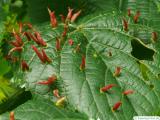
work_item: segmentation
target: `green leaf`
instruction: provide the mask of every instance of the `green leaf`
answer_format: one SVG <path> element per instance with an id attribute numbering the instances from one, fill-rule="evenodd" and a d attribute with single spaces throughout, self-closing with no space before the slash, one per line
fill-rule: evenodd
<path id="1" fill-rule="evenodd" d="M 50 120 L 87 120 L 87 118 L 84 114 L 78 113 L 71 111 L 67 111 L 61 108 L 56 107 L 53 103 L 46 99 L 40 98 L 39 97 L 28 101 L 14 110 L 15 118 L 17 120 L 34 120 L 32 119 L 41 120 L 45 120 L 43 119 Z M 9 118 L 9 113 L 6 113 L 0 116 L 0 120 L 8 120 Z"/>

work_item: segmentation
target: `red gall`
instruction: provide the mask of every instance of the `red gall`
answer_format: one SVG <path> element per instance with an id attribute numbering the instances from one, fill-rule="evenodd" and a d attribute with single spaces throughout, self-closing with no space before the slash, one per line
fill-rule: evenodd
<path id="1" fill-rule="evenodd" d="M 18 45 L 21 46 L 23 45 L 23 42 L 20 36 L 16 33 L 14 29 L 13 30 L 13 34 L 15 38 Z"/>
<path id="2" fill-rule="evenodd" d="M 47 46 L 46 42 L 43 40 L 39 32 L 35 32 L 34 34 L 37 39 L 37 41 L 40 45 L 45 46 Z"/>
<path id="3" fill-rule="evenodd" d="M 58 24 L 57 21 L 54 10 L 53 13 L 48 7 L 48 11 L 50 16 L 51 25 L 53 28 L 57 27 Z"/>
<path id="4" fill-rule="evenodd" d="M 71 39 L 69 39 L 68 42 L 71 47 L 74 43 L 75 42 Z"/>
<path id="5" fill-rule="evenodd" d="M 79 16 L 81 12 L 81 10 L 76 13 L 74 14 L 73 15 L 71 19 L 71 22 L 74 22 Z"/>
<path id="6" fill-rule="evenodd" d="M 29 67 L 27 63 L 25 62 L 27 61 L 22 60 L 21 65 L 22 71 L 29 71 Z"/>
<path id="7" fill-rule="evenodd" d="M 14 113 L 15 112 L 11 111 L 9 116 L 9 120 L 15 120 Z"/>
<path id="8" fill-rule="evenodd" d="M 57 38 L 56 41 L 56 49 L 57 51 L 61 50 L 61 43 L 59 38 Z"/>
<path id="9" fill-rule="evenodd" d="M 65 23 L 65 19 L 66 19 L 64 15 L 62 14 L 58 15 L 61 17 L 61 21 L 64 23 Z"/>
<path id="10" fill-rule="evenodd" d="M 125 95 L 133 94 L 135 92 L 132 90 L 127 90 L 122 93 Z"/>
<path id="11" fill-rule="evenodd" d="M 110 84 L 104 87 L 100 88 L 100 92 L 106 92 L 111 89 L 111 88 L 116 86 L 116 84 Z"/>
<path id="12" fill-rule="evenodd" d="M 72 10 L 69 6 L 68 11 L 68 13 L 66 18 L 67 20 L 71 20 L 73 12 L 73 8 Z"/>
<path id="13" fill-rule="evenodd" d="M 51 63 L 52 61 L 47 55 L 45 51 L 44 50 L 43 48 L 42 51 L 43 58 L 45 61 L 46 62 Z"/>
<path id="14" fill-rule="evenodd" d="M 21 47 L 15 47 L 11 49 L 8 54 L 9 55 L 13 52 L 17 51 L 18 52 L 22 52 L 23 48 Z"/>
<path id="15" fill-rule="evenodd" d="M 85 68 L 85 64 L 86 64 L 85 60 L 85 56 L 82 56 L 81 65 L 80 66 L 80 70 L 84 70 Z"/>
<path id="16" fill-rule="evenodd" d="M 158 33 L 156 32 L 152 32 L 152 39 L 155 43 L 157 41 L 158 37 Z"/>
<path id="17" fill-rule="evenodd" d="M 137 11 L 135 16 L 134 17 L 134 23 L 137 23 L 140 16 L 140 11 Z"/>
<path id="18" fill-rule="evenodd" d="M 56 89 L 54 91 L 53 89 L 53 94 L 56 98 L 60 98 L 59 91 L 60 90 Z"/>
<path id="19" fill-rule="evenodd" d="M 129 7 L 128 11 L 128 15 L 130 18 L 131 14 L 131 9 Z"/>
<path id="20" fill-rule="evenodd" d="M 116 103 L 115 103 L 112 109 L 114 111 L 118 110 L 119 108 L 122 104 L 122 102 L 120 101 Z"/>
<path id="21" fill-rule="evenodd" d="M 116 67 L 116 69 L 114 73 L 114 76 L 119 76 L 121 73 L 121 67 Z"/>
<path id="22" fill-rule="evenodd" d="M 22 33 L 23 26 L 22 22 L 17 23 L 19 24 L 19 33 Z"/>
<path id="23" fill-rule="evenodd" d="M 57 81 L 57 77 L 54 75 L 53 75 L 50 77 L 45 81 L 41 81 L 36 83 L 38 84 L 45 85 L 49 85 L 53 84 L 56 79 Z"/>
<path id="24" fill-rule="evenodd" d="M 128 21 L 125 19 L 123 19 L 123 27 L 125 31 L 128 31 Z"/>

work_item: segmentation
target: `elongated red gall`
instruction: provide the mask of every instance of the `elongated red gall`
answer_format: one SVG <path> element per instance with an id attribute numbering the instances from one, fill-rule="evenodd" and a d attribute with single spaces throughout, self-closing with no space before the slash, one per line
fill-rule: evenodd
<path id="1" fill-rule="evenodd" d="M 9 56 L 12 52 L 16 51 L 19 52 L 22 52 L 23 48 L 21 47 L 15 47 L 11 49 L 8 54 Z"/>
<path id="2" fill-rule="evenodd" d="M 45 64 L 45 58 L 44 60 L 43 56 L 37 48 L 33 45 L 31 46 L 32 48 L 35 52 L 43 64 L 44 62 Z"/>
<path id="3" fill-rule="evenodd" d="M 118 76 L 117 77 L 121 74 L 121 67 L 116 67 L 114 74 L 114 76 Z"/>
<path id="4" fill-rule="evenodd" d="M 56 18 L 54 10 L 53 13 L 48 7 L 48 11 L 50 16 L 51 25 L 53 28 L 57 27 L 58 23 Z"/>
<path id="5" fill-rule="evenodd" d="M 122 93 L 125 95 L 133 94 L 135 92 L 132 90 L 127 90 Z"/>
<path id="6" fill-rule="evenodd" d="M 134 23 L 137 23 L 140 16 L 140 11 L 137 11 L 135 16 L 134 17 Z"/>
<path id="7" fill-rule="evenodd" d="M 23 35 L 25 35 L 28 41 L 32 40 L 31 39 L 29 32 L 24 32 Z"/>
<path id="8" fill-rule="evenodd" d="M 86 64 L 85 60 L 85 56 L 82 56 L 81 65 L 80 66 L 80 70 L 84 70 L 85 68 L 85 64 Z"/>
<path id="9" fill-rule="evenodd" d="M 110 84 L 104 87 L 100 88 L 100 92 L 106 92 L 111 89 L 111 88 L 116 86 L 116 84 Z"/>
<path id="10" fill-rule="evenodd" d="M 115 103 L 112 109 L 114 111 L 118 110 L 122 103 L 120 100 L 119 102 Z"/>
<path id="11" fill-rule="evenodd" d="M 23 71 L 28 71 L 29 69 L 29 65 L 25 62 L 27 61 L 22 60 L 21 65 Z"/>
<path id="12" fill-rule="evenodd" d="M 125 19 L 123 19 L 123 27 L 125 31 L 128 31 L 128 21 Z"/>
<path id="13" fill-rule="evenodd" d="M 155 43 L 157 41 L 158 37 L 158 33 L 156 32 L 152 32 L 152 39 Z"/>
<path id="14" fill-rule="evenodd" d="M 56 41 L 56 49 L 57 51 L 61 50 L 61 43 L 59 38 L 57 38 Z"/>
<path id="15" fill-rule="evenodd" d="M 23 42 L 21 38 L 18 34 L 18 32 L 17 34 L 13 28 L 13 34 L 15 38 L 18 45 L 21 46 L 23 45 Z"/>
<path id="16" fill-rule="evenodd" d="M 127 13 L 130 18 L 131 14 L 131 9 L 130 8 L 126 11 L 129 13 Z"/>
<path id="17" fill-rule="evenodd" d="M 81 12 L 81 11 L 80 9 L 77 13 L 73 14 L 73 16 L 71 18 L 71 22 L 74 22 L 79 16 Z"/>
<path id="18" fill-rule="evenodd" d="M 44 50 L 43 48 L 42 51 L 43 58 L 45 61 L 46 62 L 51 63 L 52 61 L 47 55 L 45 51 Z"/>
<path id="19" fill-rule="evenodd" d="M 54 75 L 53 75 L 50 77 L 45 81 L 41 81 L 36 83 L 38 84 L 45 85 L 49 85 L 53 84 L 56 79 L 57 81 L 57 77 Z"/>
<path id="20" fill-rule="evenodd" d="M 66 19 L 64 15 L 62 14 L 58 15 L 61 17 L 61 21 L 64 23 L 65 23 L 65 19 Z"/>
<path id="21" fill-rule="evenodd" d="M 22 22 L 17 23 L 19 24 L 19 33 L 22 33 L 23 26 Z"/>
<path id="22" fill-rule="evenodd" d="M 43 40 L 39 32 L 35 32 L 34 34 L 37 39 L 37 41 L 40 45 L 45 46 L 47 46 L 46 42 Z"/>
<path id="23" fill-rule="evenodd" d="M 68 11 L 67 18 L 65 19 L 70 20 L 71 20 L 73 9 L 72 10 L 69 6 Z"/>
<path id="24" fill-rule="evenodd" d="M 12 110 L 10 113 L 9 120 L 15 120 L 14 113 Z"/>

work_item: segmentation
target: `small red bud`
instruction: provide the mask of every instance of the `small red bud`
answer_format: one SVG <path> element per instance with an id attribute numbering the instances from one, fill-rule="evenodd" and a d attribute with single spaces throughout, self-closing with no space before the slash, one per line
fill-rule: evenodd
<path id="1" fill-rule="evenodd" d="M 121 72 L 121 67 L 117 67 L 114 73 L 114 76 L 119 76 Z"/>
<path id="2" fill-rule="evenodd" d="M 132 90 L 127 90 L 123 92 L 124 95 L 133 94 L 135 92 Z"/>
<path id="3" fill-rule="evenodd" d="M 48 7 L 48 11 L 50 16 L 51 25 L 53 28 L 57 27 L 58 24 L 57 21 L 54 10 L 53 13 Z"/>
<path id="4" fill-rule="evenodd" d="M 115 84 L 110 84 L 102 88 L 100 88 L 100 92 L 106 92 L 113 87 L 117 85 Z"/>
<path id="5" fill-rule="evenodd" d="M 71 47 L 74 43 L 75 42 L 71 39 L 69 39 L 68 42 Z"/>
<path id="6" fill-rule="evenodd" d="M 21 65 L 23 71 L 28 71 L 29 69 L 29 67 L 27 63 L 25 62 L 27 61 L 22 60 Z"/>
<path id="7" fill-rule="evenodd" d="M 121 106 L 122 102 L 120 101 L 116 103 L 115 104 L 112 109 L 113 111 L 118 110 L 119 107 Z"/>
<path id="8" fill-rule="evenodd" d="M 72 16 L 71 21 L 72 22 L 73 22 L 77 19 L 81 12 L 81 10 L 79 11 Z"/>
<path id="9" fill-rule="evenodd" d="M 14 116 L 14 112 L 12 112 L 14 111 L 10 112 L 10 115 L 9 120 L 15 120 Z"/>

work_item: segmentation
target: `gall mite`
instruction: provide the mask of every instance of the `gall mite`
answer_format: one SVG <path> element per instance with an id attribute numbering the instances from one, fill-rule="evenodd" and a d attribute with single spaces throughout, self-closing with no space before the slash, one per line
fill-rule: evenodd
<path id="1" fill-rule="evenodd" d="M 51 63 L 52 60 L 49 58 L 43 48 L 42 51 L 43 58 L 45 61 L 46 62 Z"/>
<path id="2" fill-rule="evenodd" d="M 155 43 L 158 38 L 158 36 L 157 32 L 152 32 L 152 39 Z"/>
<path id="3" fill-rule="evenodd" d="M 25 71 L 29 71 L 29 67 L 27 63 L 25 62 L 27 61 L 22 60 L 21 65 L 22 70 Z"/>
<path id="4" fill-rule="evenodd" d="M 134 17 L 134 23 L 137 23 L 140 15 L 140 11 L 137 11 L 135 16 Z"/>
<path id="5" fill-rule="evenodd" d="M 128 15 L 130 18 L 131 14 L 131 9 L 130 8 L 126 11 L 128 11 Z"/>
<path id="6" fill-rule="evenodd" d="M 53 28 L 57 27 L 58 23 L 56 18 L 54 10 L 53 13 L 48 7 L 48 11 L 50 16 L 51 25 Z"/>
<path id="7" fill-rule="evenodd" d="M 106 92 L 113 87 L 117 85 L 115 84 L 110 84 L 104 87 L 100 88 L 100 91 L 101 93 Z"/>
<path id="8" fill-rule="evenodd" d="M 56 41 L 56 49 L 57 51 L 61 50 L 61 44 L 60 39 L 57 38 Z"/>
<path id="9" fill-rule="evenodd" d="M 10 111 L 9 120 L 15 120 L 14 114 L 13 110 L 11 113 Z"/>
<path id="10" fill-rule="evenodd" d="M 85 68 L 85 63 L 86 65 L 85 60 L 85 56 L 82 56 L 81 65 L 80 66 L 80 70 L 84 70 Z"/>
<path id="11" fill-rule="evenodd" d="M 56 105 L 57 107 L 61 107 L 64 106 L 65 100 L 66 102 L 66 97 L 61 97 L 61 98 L 57 100 Z"/>
<path id="12" fill-rule="evenodd" d="M 50 77 L 45 81 L 41 81 L 36 83 L 38 84 L 45 85 L 49 85 L 53 84 L 56 79 L 57 81 L 57 77 L 54 75 L 53 75 Z"/>
<path id="13" fill-rule="evenodd" d="M 132 90 L 127 90 L 123 92 L 124 95 L 133 94 L 135 92 Z"/>
<path id="14" fill-rule="evenodd" d="M 125 31 L 128 31 L 128 20 L 127 22 L 124 18 L 123 21 L 123 27 Z"/>
<path id="15" fill-rule="evenodd" d="M 69 6 L 68 11 L 68 13 L 66 18 L 67 20 L 71 20 L 72 16 L 73 8 L 72 10 Z"/>
<path id="16" fill-rule="evenodd" d="M 43 64 L 44 62 L 45 64 L 45 60 L 43 56 L 39 51 L 34 45 L 31 46 L 32 48 L 35 52 Z"/>
<path id="17" fill-rule="evenodd" d="M 114 73 L 114 76 L 119 76 L 121 72 L 121 67 L 116 67 L 116 69 Z"/>
<path id="18" fill-rule="evenodd" d="M 72 15 L 74 16 L 71 17 L 71 22 L 73 22 L 77 19 L 81 12 L 81 10 L 76 13 Z"/>
<path id="19" fill-rule="evenodd" d="M 115 104 L 112 109 L 114 111 L 119 110 L 117 109 L 121 106 L 122 102 L 120 101 L 116 103 Z"/>
<path id="20" fill-rule="evenodd" d="M 74 43 L 75 42 L 71 39 L 69 39 L 68 42 L 71 47 Z"/>
<path id="21" fill-rule="evenodd" d="M 59 91 L 60 90 L 56 89 L 54 91 L 53 89 L 53 94 L 56 98 L 60 98 Z"/>
<path id="22" fill-rule="evenodd" d="M 65 16 L 62 14 L 58 15 L 61 17 L 61 20 L 64 24 L 65 22 Z"/>

